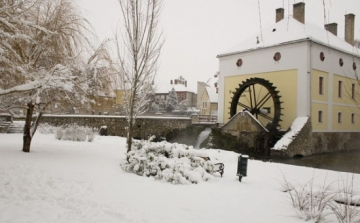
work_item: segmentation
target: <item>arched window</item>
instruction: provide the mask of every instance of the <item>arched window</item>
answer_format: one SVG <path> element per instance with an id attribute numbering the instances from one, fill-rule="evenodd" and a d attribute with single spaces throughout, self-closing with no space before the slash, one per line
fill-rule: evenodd
<path id="1" fill-rule="evenodd" d="M 342 113 L 340 112 L 338 112 L 338 118 L 337 116 L 338 122 L 338 123 L 342 123 Z"/>

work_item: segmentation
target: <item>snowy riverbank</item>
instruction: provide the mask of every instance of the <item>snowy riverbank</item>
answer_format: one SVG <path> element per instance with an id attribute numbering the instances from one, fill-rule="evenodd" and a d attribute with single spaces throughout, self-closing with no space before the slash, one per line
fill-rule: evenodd
<path id="1" fill-rule="evenodd" d="M 244 178 L 241 184 L 236 176 L 237 158 L 238 154 L 220 150 L 201 151 L 215 156 L 225 164 L 225 173 L 222 179 L 217 172 L 210 181 L 192 185 L 175 185 L 125 172 L 120 167 L 120 163 L 125 162 L 125 139 L 118 137 L 104 137 L 96 136 L 94 142 L 83 142 L 61 141 L 55 139 L 54 135 L 46 135 L 37 133 L 34 138 L 30 154 L 21 152 L 22 144 L 22 134 L 0 134 L 0 222 L 14 223 L 25 222 L 55 222 L 147 222 L 151 223 L 166 222 L 176 223 L 193 222 L 201 223 L 222 222 L 272 222 L 280 223 L 305 222 L 296 213 L 291 204 L 289 194 L 283 192 L 282 184 L 284 175 L 287 181 L 302 185 L 315 177 L 314 187 L 323 185 L 324 179 L 330 183 L 346 177 L 350 174 L 281 164 L 263 162 L 250 160 L 248 168 L 248 177 Z M 356 192 L 360 195 L 360 175 L 355 175 L 354 183 Z M 334 216 L 328 216 L 329 221 L 337 222 Z"/>

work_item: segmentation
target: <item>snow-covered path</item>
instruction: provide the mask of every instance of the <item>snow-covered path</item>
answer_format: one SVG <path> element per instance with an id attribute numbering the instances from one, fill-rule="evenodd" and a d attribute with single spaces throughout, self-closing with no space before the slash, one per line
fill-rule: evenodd
<path id="1" fill-rule="evenodd" d="M 97 136 L 93 143 L 83 142 L 57 141 L 52 135 L 36 134 L 30 154 L 21 152 L 22 134 L 0 134 L 0 222 L 34 222 L 39 223 L 44 222 L 87 222 L 170 222 L 174 223 L 195 222 L 225 222 L 229 223 L 234 222 L 305 222 L 296 216 L 294 210 L 289 202 L 289 198 L 279 183 L 285 174 L 288 180 L 296 179 L 299 183 L 305 182 L 313 177 L 314 169 L 280 164 L 259 162 L 250 160 L 248 170 L 248 177 L 244 178 L 241 184 L 236 176 L 237 154 L 219 150 L 203 150 L 210 155 L 218 157 L 225 165 L 225 173 L 222 179 L 218 174 L 209 182 L 202 182 L 196 185 L 175 185 L 125 172 L 120 167 L 120 163 L 125 161 L 125 139 L 118 137 L 103 137 Z M 320 180 L 327 176 L 327 180 L 338 179 L 338 172 L 316 170 L 315 174 Z M 356 185 L 360 185 L 360 176 L 356 175 Z"/>

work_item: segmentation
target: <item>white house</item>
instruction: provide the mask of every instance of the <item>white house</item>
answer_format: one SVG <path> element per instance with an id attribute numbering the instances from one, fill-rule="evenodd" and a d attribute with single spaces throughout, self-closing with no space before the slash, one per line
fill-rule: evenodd
<path id="1" fill-rule="evenodd" d="M 276 9 L 276 23 L 237 45 L 218 55 L 219 63 L 219 98 L 218 121 L 220 125 L 225 123 L 238 112 L 244 109 L 248 110 L 265 126 L 286 131 L 297 117 L 310 117 L 312 133 L 345 133 L 336 135 L 337 137 L 360 138 L 360 134 L 359 84 L 358 80 L 360 65 L 360 50 L 354 46 L 355 15 L 351 14 L 345 15 L 345 40 L 337 36 L 337 24 L 329 24 L 322 28 L 312 24 L 304 24 L 305 3 L 294 4 L 293 11 L 293 17 L 284 18 L 284 9 Z M 330 134 L 325 134 L 329 144 L 334 135 Z M 342 141 L 344 145 L 350 146 L 349 141 Z"/>

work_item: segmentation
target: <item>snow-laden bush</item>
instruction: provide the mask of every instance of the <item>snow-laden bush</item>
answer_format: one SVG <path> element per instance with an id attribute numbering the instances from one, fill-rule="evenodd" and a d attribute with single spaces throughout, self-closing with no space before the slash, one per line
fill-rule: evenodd
<path id="1" fill-rule="evenodd" d="M 122 165 L 122 169 L 128 172 L 132 172 L 142 176 L 152 176 L 156 179 L 161 180 L 175 184 L 186 184 L 197 183 L 210 180 L 213 176 L 209 174 L 214 173 L 214 164 L 211 160 L 206 161 L 202 158 L 196 155 L 197 151 L 184 145 L 178 144 L 171 144 L 167 142 L 151 142 L 151 140 L 145 141 L 133 141 L 132 150 L 127 155 L 128 163 Z"/>
<path id="2" fill-rule="evenodd" d="M 305 184 L 295 186 L 284 177 L 284 181 L 282 183 L 285 192 L 289 193 L 291 202 L 296 211 L 300 217 L 305 219 L 306 221 L 311 220 L 317 223 L 322 222 L 326 222 L 328 216 L 334 214 L 340 223 L 360 223 L 360 210 L 358 207 L 360 204 L 360 197 L 355 194 L 353 178 L 353 174 L 351 180 L 347 177 L 345 180 L 342 176 L 337 182 L 327 183 L 325 178 L 322 185 L 314 185 L 314 177 Z"/>
<path id="3" fill-rule="evenodd" d="M 55 134 L 58 128 L 51 125 L 47 123 L 43 123 L 39 124 L 39 125 L 37 129 L 40 133 L 45 134 Z"/>
<path id="4" fill-rule="evenodd" d="M 78 126 L 77 124 L 73 124 L 64 128 L 58 128 L 55 133 L 55 138 L 59 140 L 81 141 L 87 141 L 91 142 L 93 141 L 95 137 L 96 131 L 88 127 Z"/>

